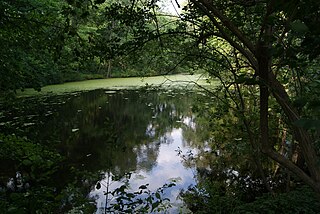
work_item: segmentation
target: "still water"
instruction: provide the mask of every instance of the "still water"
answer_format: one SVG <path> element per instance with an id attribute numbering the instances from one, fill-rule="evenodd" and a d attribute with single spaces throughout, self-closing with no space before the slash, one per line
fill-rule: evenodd
<path id="1" fill-rule="evenodd" d="M 19 104 L 3 110 L 0 123 L 1 129 L 8 134 L 13 133 L 25 136 L 29 139 L 52 146 L 64 157 L 63 165 L 51 179 L 58 189 L 62 189 L 74 179 L 74 173 L 70 172 L 75 169 L 81 172 L 98 175 L 98 179 L 86 183 L 87 179 L 82 182 L 90 186 L 87 190 L 88 197 L 93 198 L 96 203 L 97 213 L 103 213 L 115 200 L 112 195 L 108 194 L 125 183 L 128 187 L 128 191 L 138 191 L 141 185 L 146 185 L 150 191 L 155 191 L 164 184 L 174 182 L 175 186 L 165 189 L 162 197 L 170 199 L 171 207 L 168 212 L 172 213 L 187 212 L 178 196 L 180 191 L 196 184 L 195 169 L 185 164 L 178 154 L 197 153 L 195 145 L 199 145 L 195 133 L 197 129 L 197 119 L 192 110 L 192 106 L 197 101 L 196 97 L 201 95 L 189 90 L 156 90 L 143 89 L 139 90 L 98 90 L 53 96 L 26 98 L 22 99 Z M 102 187 L 97 188 L 97 183 Z"/>

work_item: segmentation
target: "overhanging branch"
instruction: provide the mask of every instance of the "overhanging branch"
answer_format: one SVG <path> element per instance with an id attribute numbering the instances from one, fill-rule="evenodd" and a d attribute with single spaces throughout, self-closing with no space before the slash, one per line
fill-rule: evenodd
<path id="1" fill-rule="evenodd" d="M 241 42 L 253 53 L 255 53 L 255 47 L 237 27 L 232 23 L 228 17 L 227 17 L 216 8 L 212 3 L 212 1 L 202 0 L 196 1 L 198 0 L 191 0 L 193 3 L 198 2 L 202 4 L 203 4 L 203 6 L 207 8 L 208 11 L 212 12 L 223 24 L 226 27 L 235 35 L 236 35 Z"/>
<path id="2" fill-rule="evenodd" d="M 247 48 L 250 50 L 247 50 L 232 39 L 225 31 L 222 25 L 217 21 L 215 17 L 206 6 L 195 0 L 191 0 L 197 7 L 209 17 L 212 22 L 218 29 L 221 35 L 221 38 L 225 39 L 229 44 L 235 48 L 242 54 L 246 57 L 254 69 L 257 70 L 258 68 L 258 64 L 254 56 L 254 51 L 253 51 L 249 49 L 253 47 Z M 240 41 L 242 40 L 239 37 Z"/>

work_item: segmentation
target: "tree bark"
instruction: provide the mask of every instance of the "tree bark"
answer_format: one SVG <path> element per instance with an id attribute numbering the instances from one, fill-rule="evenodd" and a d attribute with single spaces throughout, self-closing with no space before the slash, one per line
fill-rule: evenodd
<path id="1" fill-rule="evenodd" d="M 308 132 L 302 128 L 295 126 L 293 123 L 300 119 L 300 117 L 297 110 L 293 107 L 288 95 L 283 86 L 275 77 L 273 73 L 269 73 L 269 82 L 272 93 L 275 98 L 287 117 L 289 122 L 292 126 L 296 140 L 298 141 L 304 158 L 306 162 L 307 166 L 312 178 L 317 182 L 320 182 L 320 166 L 318 163 L 318 158 L 313 144 L 310 136 Z"/>
<path id="2" fill-rule="evenodd" d="M 258 61 L 258 72 L 260 80 L 259 86 L 260 90 L 260 143 L 262 147 L 262 151 L 269 147 L 269 143 L 268 141 L 269 137 L 268 134 L 269 130 L 268 125 L 268 106 L 269 92 L 267 84 L 268 82 L 268 74 L 270 71 L 270 59 L 268 58 L 267 51 L 267 46 L 266 48 L 264 44 L 258 44 L 258 49 L 257 53 L 260 53 L 257 57 Z"/>
<path id="3" fill-rule="evenodd" d="M 297 110 L 292 105 L 288 95 L 284 87 L 276 78 L 271 69 L 271 58 L 268 54 L 268 46 L 261 42 L 257 48 L 258 72 L 260 79 L 260 133 L 261 137 L 260 142 L 262 147 L 262 151 L 268 156 L 286 168 L 287 168 L 307 184 L 314 189 L 314 191 L 320 194 L 320 168 L 318 162 L 318 158 L 310 137 L 306 130 L 293 125 L 295 121 L 299 120 L 299 115 Z M 298 142 L 310 173 L 310 176 L 296 165 L 285 157 L 274 150 L 268 141 L 268 100 L 269 92 L 268 87 L 272 92 L 272 93 L 288 118 L 289 122 L 293 129 L 295 137 Z"/>

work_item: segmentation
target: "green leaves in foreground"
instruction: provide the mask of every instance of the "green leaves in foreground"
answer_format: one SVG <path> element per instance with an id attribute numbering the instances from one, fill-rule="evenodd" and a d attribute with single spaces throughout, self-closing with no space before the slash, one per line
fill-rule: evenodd
<path id="1" fill-rule="evenodd" d="M 267 194 L 259 198 L 254 202 L 242 205 L 235 209 L 235 213 L 256 213 L 262 214 L 266 213 L 270 214 L 283 213 L 305 213 L 312 214 L 319 213 L 320 208 L 320 204 L 317 198 L 315 193 L 309 188 L 305 186 L 303 186 L 287 193 L 284 193 L 276 195 Z"/>
<path id="2" fill-rule="evenodd" d="M 187 205 L 195 214 L 214 213 L 246 214 L 271 214 L 284 213 L 297 214 L 301 213 L 316 214 L 320 209 L 320 204 L 314 192 L 310 188 L 303 186 L 289 192 L 277 194 L 266 194 L 261 197 L 257 197 L 255 201 L 249 203 L 239 200 L 235 195 L 220 195 L 215 191 L 205 191 L 204 189 L 192 188 L 182 194 L 182 196 Z M 213 186 L 208 187 L 212 188 Z"/>
<path id="3" fill-rule="evenodd" d="M 106 211 L 113 213 L 148 213 L 156 211 L 159 212 L 164 212 L 171 207 L 170 203 L 170 199 L 164 197 L 164 191 L 169 188 L 176 185 L 174 183 L 168 183 L 170 184 L 165 184 L 154 192 L 150 191 L 148 187 L 150 184 L 141 185 L 138 191 L 134 192 L 130 192 L 128 189 L 129 187 L 125 184 L 114 190 L 113 192 L 105 193 L 106 197 L 111 196 L 111 200 L 106 208 Z M 96 186 L 101 185 L 99 182 Z"/>
<path id="4" fill-rule="evenodd" d="M 30 177 L 30 179 L 40 181 L 45 180 L 58 169 L 58 164 L 62 161 L 62 157 L 57 153 L 46 148 L 42 145 L 34 143 L 29 140 L 25 138 L 18 137 L 14 135 L 6 135 L 0 134 L 0 160 L 12 161 L 16 166 L 12 166 L 16 170 L 22 170 L 28 173 Z"/>
<path id="5" fill-rule="evenodd" d="M 93 213 L 95 206 L 87 199 L 83 193 L 84 186 L 78 185 L 74 182 L 69 184 L 64 189 L 60 190 L 50 184 L 54 175 L 59 170 L 59 165 L 63 159 L 61 155 L 48 147 L 40 144 L 35 143 L 25 138 L 18 137 L 14 135 L 8 135 L 0 134 L 0 160 L 2 165 L 9 163 L 12 168 L 11 171 L 16 172 L 15 176 L 12 173 L 4 174 L 4 176 L 14 176 L 10 178 L 11 184 L 0 191 L 0 213 L 65 213 L 70 209 L 78 211 L 73 213 L 80 213 L 80 211 L 86 213 Z M 61 182 L 65 182 L 63 179 Z"/>

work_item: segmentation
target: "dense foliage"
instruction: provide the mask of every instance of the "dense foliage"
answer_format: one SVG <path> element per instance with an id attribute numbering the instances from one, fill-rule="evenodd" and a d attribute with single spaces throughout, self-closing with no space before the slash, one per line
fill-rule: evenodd
<path id="1" fill-rule="evenodd" d="M 159 44 L 159 29 L 171 29 L 175 23 L 168 24 L 169 17 L 164 16 L 158 17 L 159 9 L 157 5 L 146 2 L 110 1 L 103 3 L 105 1 L 52 1 L 32 0 L 6 1 L 0 2 L 0 17 L 1 69 L 0 92 L 14 91 L 30 87 L 40 90 L 43 85 L 94 78 L 99 78 L 129 76 L 146 76 L 182 72 L 184 65 L 178 63 L 179 58 L 175 57 L 176 45 L 179 46 L 179 41 L 174 45 L 164 42 L 171 38 L 162 38 Z"/>
<path id="2" fill-rule="evenodd" d="M 76 179 L 75 183 L 71 183 L 61 189 L 53 183 L 48 184 L 48 181 L 55 177 L 58 170 L 63 160 L 62 156 L 58 152 L 43 145 L 33 143 L 29 140 L 11 135 L 6 136 L 1 134 L 0 139 L 0 159 L 3 172 L 16 175 L 9 180 L 6 188 L 1 184 L 0 201 L 0 209 L 2 213 L 35 213 L 37 212 L 46 213 L 54 211 L 59 212 L 64 212 L 71 209 L 77 210 L 77 209 L 89 212 L 93 212 L 95 208 L 86 197 L 87 192 L 76 183 L 81 181 Z M 9 173 L 7 165 L 12 166 Z M 85 177 L 83 172 L 79 177 Z M 74 172 L 76 178 L 78 172 Z M 1 176 L 1 183 L 3 182 Z"/>
<path id="3" fill-rule="evenodd" d="M 164 14 L 158 6 L 158 1 L 106 1 L 102 0 L 92 1 L 69 0 L 65 1 L 19 0 L 15 1 L 5 0 L 0 2 L 0 93 L 7 96 L 10 92 L 29 87 L 39 90 L 43 85 L 88 78 L 124 76 L 138 76 L 155 75 L 187 71 L 203 71 L 215 80 L 221 83 L 213 88 L 204 88 L 208 92 L 207 100 L 199 100 L 199 104 L 194 107 L 204 127 L 210 130 L 210 134 L 202 137 L 200 129 L 198 136 L 211 150 L 200 152 L 190 163 L 198 168 L 199 188 L 191 189 L 183 194 L 189 207 L 196 206 L 195 210 L 213 203 L 218 207 L 216 212 L 228 210 L 222 202 L 222 198 L 237 206 L 237 212 L 256 211 L 258 207 L 265 210 L 279 199 L 274 212 L 281 212 L 290 209 L 282 202 L 287 200 L 290 204 L 301 199 L 304 204 L 314 200 L 314 194 L 300 186 L 308 185 L 316 194 L 320 195 L 319 136 L 319 76 L 320 32 L 318 27 L 320 2 L 316 0 L 297 0 L 285 1 L 267 0 L 257 1 L 191 0 L 186 3 L 181 13 L 176 15 Z M 41 167 L 31 161 L 42 161 L 37 145 L 30 145 L 31 142 L 21 143 L 21 138 L 12 138 L 4 135 L 3 159 L 18 161 L 27 166 Z M 319 205 L 315 203 L 314 208 L 296 207 L 292 212 L 313 212 Z M 15 157 L 7 156 L 6 147 L 17 147 Z M 30 149 L 35 153 L 29 159 L 18 152 Z M 300 198 L 296 191 L 311 193 Z M 47 151 L 49 157 L 56 158 L 53 152 Z M 199 204 L 194 205 L 193 196 Z M 184 156 L 185 162 L 191 161 Z M 261 205 L 260 200 L 267 201 Z"/>
<path id="4" fill-rule="evenodd" d="M 204 120 L 212 133 L 203 140 L 209 143 L 211 150 L 199 155 L 199 163 L 195 163 L 199 168 L 199 177 L 206 177 L 211 185 L 205 185 L 208 192 L 203 194 L 204 199 L 208 193 L 210 200 L 218 205 L 217 212 L 228 213 L 218 197 L 231 196 L 230 204 L 238 203 L 234 199 L 247 203 L 256 199 L 263 192 L 269 192 L 273 194 L 290 191 L 303 183 L 308 185 L 319 195 L 319 145 L 318 136 L 319 122 L 316 109 L 320 106 L 313 99 L 309 92 L 317 96 L 319 60 L 318 52 L 306 47 L 310 45 L 318 46 L 319 33 L 313 26 L 320 8 L 319 2 L 291 1 L 286 2 L 272 1 L 207 1 L 190 1 L 186 8 L 186 13 L 181 16 L 195 26 L 192 31 L 199 39 L 199 45 L 198 54 L 204 64 L 204 69 L 214 77 L 220 79 L 221 85 L 210 93 L 219 103 L 212 103 L 205 105 L 207 101 L 202 101 L 198 108 L 200 114 L 204 114 Z M 208 159 L 205 165 L 203 158 Z M 197 190 L 193 195 L 197 198 Z"/>

